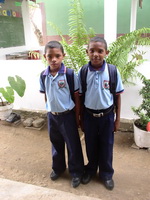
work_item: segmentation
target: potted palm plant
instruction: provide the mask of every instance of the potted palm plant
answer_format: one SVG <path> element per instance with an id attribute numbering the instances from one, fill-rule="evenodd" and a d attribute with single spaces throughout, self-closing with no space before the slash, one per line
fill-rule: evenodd
<path id="1" fill-rule="evenodd" d="M 8 78 L 9 86 L 7 86 L 4 88 L 1 87 L 0 90 L 0 120 L 4 120 L 7 119 L 10 114 L 11 114 L 13 106 L 13 103 L 15 99 L 14 92 L 16 92 L 21 98 L 22 96 L 23 98 L 26 87 L 25 81 L 20 77 L 16 75 L 17 76 L 13 77 L 9 76 Z"/>
<path id="2" fill-rule="evenodd" d="M 150 79 L 144 79 L 143 82 L 143 86 L 139 93 L 141 96 L 142 94 L 142 99 L 143 99 L 141 104 L 138 108 L 132 107 L 132 109 L 134 112 L 139 118 L 134 121 L 134 137 L 135 143 L 138 147 L 143 148 L 150 148 L 150 131 L 149 127 L 150 121 Z"/>

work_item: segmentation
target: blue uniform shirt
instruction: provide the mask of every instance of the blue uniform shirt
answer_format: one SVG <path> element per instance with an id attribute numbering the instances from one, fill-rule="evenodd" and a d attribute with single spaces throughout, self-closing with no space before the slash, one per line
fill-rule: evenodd
<path id="1" fill-rule="evenodd" d="M 88 71 L 86 81 L 87 85 L 87 89 L 85 93 L 85 101 L 84 103 L 85 107 L 90 109 L 97 110 L 106 109 L 113 105 L 113 96 L 109 89 L 109 77 L 108 66 L 106 62 L 104 60 L 104 63 L 100 69 L 99 70 L 95 70 L 91 65 L 89 61 L 88 67 Z M 120 74 L 118 70 L 117 71 L 117 81 L 116 94 L 119 94 L 123 92 L 124 90 Z M 82 94 L 82 91 L 80 77 L 80 69 L 79 71 L 79 93 Z"/>
<path id="2" fill-rule="evenodd" d="M 57 74 L 54 76 L 53 77 L 50 73 L 50 66 L 45 70 L 44 75 L 46 75 L 45 82 L 45 90 L 44 87 L 42 80 L 40 78 L 40 92 L 45 93 L 46 93 L 47 100 L 46 104 L 46 108 L 48 112 L 63 112 L 67 110 L 71 110 L 73 109 L 75 105 L 71 97 L 69 86 L 67 82 L 66 75 L 66 68 L 63 63 L 62 63 L 61 67 Z M 78 79 L 75 73 L 74 74 L 74 90 L 75 92 L 79 90 L 78 81 Z"/>

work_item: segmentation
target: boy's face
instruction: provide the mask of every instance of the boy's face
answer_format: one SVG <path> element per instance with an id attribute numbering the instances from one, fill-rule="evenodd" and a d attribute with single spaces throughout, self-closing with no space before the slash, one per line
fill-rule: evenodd
<path id="1" fill-rule="evenodd" d="M 104 57 L 108 54 L 108 52 L 105 48 L 105 44 L 101 42 L 90 42 L 87 50 L 87 55 L 88 55 L 90 60 L 93 67 L 98 68 L 102 66 L 103 64 Z"/>
<path id="2" fill-rule="evenodd" d="M 47 61 L 48 65 L 50 65 L 50 68 L 53 69 L 59 69 L 61 65 L 63 59 L 65 55 L 65 54 L 62 53 L 61 49 L 57 48 L 47 48 L 46 53 L 45 55 L 44 53 L 44 56 Z"/>

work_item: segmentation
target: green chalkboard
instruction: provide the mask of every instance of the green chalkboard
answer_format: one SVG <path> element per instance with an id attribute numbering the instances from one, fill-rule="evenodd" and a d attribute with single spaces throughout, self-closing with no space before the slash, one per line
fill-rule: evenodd
<path id="1" fill-rule="evenodd" d="M 25 45 L 24 31 L 23 22 L 22 18 L 6 16 L 0 16 L 0 48 L 12 47 L 21 46 Z"/>

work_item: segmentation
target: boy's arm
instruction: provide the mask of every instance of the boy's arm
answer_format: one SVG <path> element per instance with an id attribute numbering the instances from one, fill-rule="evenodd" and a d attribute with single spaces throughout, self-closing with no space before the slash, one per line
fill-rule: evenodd
<path id="1" fill-rule="evenodd" d="M 75 112 L 77 125 L 79 128 L 79 121 L 80 107 L 80 102 L 79 95 L 79 91 L 76 91 L 74 94 L 75 110 Z"/>
<path id="2" fill-rule="evenodd" d="M 115 133 L 119 128 L 120 124 L 120 119 L 121 105 L 121 95 L 124 91 L 124 89 L 121 78 L 120 74 L 117 68 L 117 80 L 116 95 L 116 106 L 115 110 L 116 116 L 114 130 Z"/>
<path id="3" fill-rule="evenodd" d="M 44 95 L 45 99 L 45 104 L 47 101 L 46 92 Z"/>
<path id="4" fill-rule="evenodd" d="M 77 78 L 79 78 L 75 72 L 74 74 L 74 100 L 75 106 L 74 110 L 75 108 L 75 113 L 77 125 L 79 128 L 79 119 L 80 115 L 79 117 L 80 113 L 80 105 L 79 90 L 79 79 Z"/>
<path id="5" fill-rule="evenodd" d="M 120 124 L 120 118 L 121 104 L 121 96 L 122 95 L 118 94 L 116 96 L 116 104 L 117 104 L 115 109 L 116 117 L 115 121 L 114 132 L 118 131 Z"/>
<path id="6" fill-rule="evenodd" d="M 83 133 L 84 131 L 83 119 L 84 113 L 84 109 L 83 98 L 82 94 L 78 97 L 80 97 L 80 126 Z"/>
<path id="7" fill-rule="evenodd" d="M 78 73 L 79 87 L 79 105 L 80 103 L 79 109 L 80 107 L 79 114 L 79 123 L 81 124 L 79 124 L 82 131 L 84 132 L 83 119 L 84 112 L 83 114 L 84 110 L 84 106 L 83 97 L 82 90 L 82 86 L 81 81 L 82 83 L 81 78 L 81 68 Z"/>
<path id="8" fill-rule="evenodd" d="M 45 91 L 45 87 L 44 83 L 42 79 L 42 74 L 41 72 L 39 80 L 40 86 L 40 93 L 44 94 L 44 97 L 46 103 L 47 101 L 46 92 Z"/>

